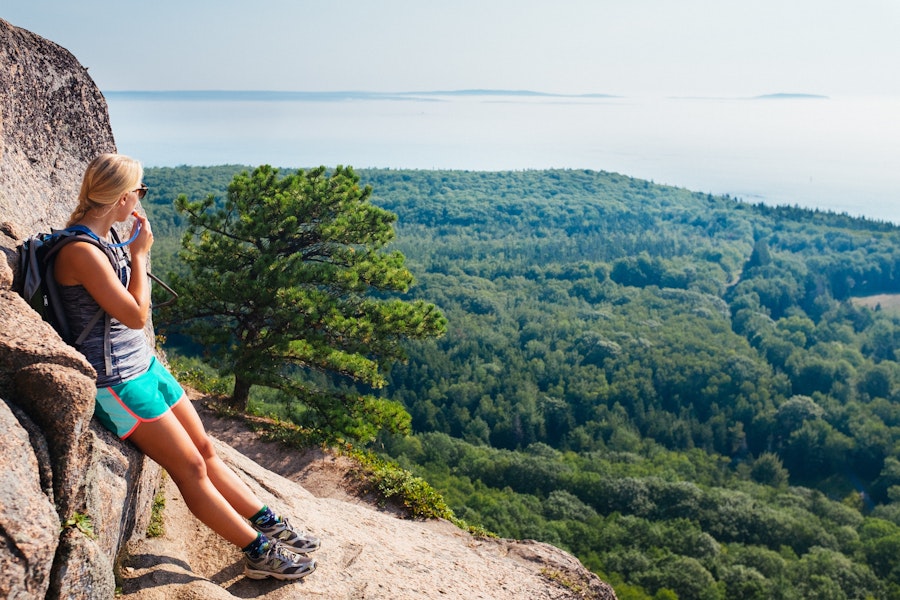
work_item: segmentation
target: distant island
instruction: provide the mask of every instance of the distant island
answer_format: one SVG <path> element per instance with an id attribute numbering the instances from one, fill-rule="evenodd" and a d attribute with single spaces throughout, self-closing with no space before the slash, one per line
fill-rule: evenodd
<path id="1" fill-rule="evenodd" d="M 755 100 L 782 99 L 829 99 L 828 96 L 815 94 L 795 93 L 775 93 L 773 94 L 769 94 L 757 96 L 750 98 Z"/>
<path id="2" fill-rule="evenodd" d="M 441 96 L 464 97 L 479 97 L 492 96 L 496 97 L 571 98 L 593 99 L 600 98 L 617 98 L 618 96 L 598 93 L 580 94 L 566 94 L 550 93 L 526 90 L 505 90 L 471 89 L 467 90 L 448 90 L 403 92 L 347 91 L 288 91 L 266 90 L 120 90 L 103 92 L 107 97 L 129 100 L 212 101 L 303 101 L 315 102 L 354 100 L 397 100 L 432 101 Z"/>
<path id="3" fill-rule="evenodd" d="M 824 95 L 803 93 L 772 93 L 754 96 L 744 97 L 712 96 L 675 96 L 668 98 L 672 100 L 712 100 L 716 101 L 729 100 L 773 100 L 796 99 L 829 100 L 830 98 Z"/>

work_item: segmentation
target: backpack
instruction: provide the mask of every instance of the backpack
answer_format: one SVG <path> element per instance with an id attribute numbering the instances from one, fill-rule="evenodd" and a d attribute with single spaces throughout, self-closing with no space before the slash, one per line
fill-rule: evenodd
<path id="1" fill-rule="evenodd" d="M 115 270 L 119 272 L 120 258 L 114 249 L 103 243 L 89 229 L 79 226 L 74 226 L 65 229 L 55 230 L 50 233 L 38 233 L 31 236 L 18 246 L 18 266 L 14 288 L 44 320 L 52 326 L 66 343 L 75 346 L 81 344 L 100 319 L 106 316 L 104 328 L 104 356 L 107 374 L 112 370 L 109 341 L 110 319 L 100 307 L 81 332 L 74 332 L 67 321 L 61 300 L 59 286 L 53 274 L 53 269 L 56 255 L 66 244 L 76 241 L 88 242 L 103 250 Z M 118 241 L 113 230 L 113 237 Z"/>

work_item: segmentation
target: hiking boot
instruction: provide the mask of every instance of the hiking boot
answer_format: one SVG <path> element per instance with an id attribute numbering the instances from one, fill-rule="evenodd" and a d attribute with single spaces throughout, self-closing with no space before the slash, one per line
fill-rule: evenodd
<path id="1" fill-rule="evenodd" d="M 254 560 L 245 554 L 244 576 L 251 579 L 262 579 L 269 577 L 281 580 L 292 580 L 302 578 L 310 574 L 316 569 L 317 563 L 314 559 L 292 552 L 276 541 L 271 540 L 268 548 L 260 558 Z"/>
<path id="2" fill-rule="evenodd" d="M 275 540 L 286 547 L 291 551 L 304 554 L 317 550 L 320 546 L 320 540 L 317 538 L 305 532 L 295 530 L 286 518 L 283 517 L 273 525 L 269 527 L 262 527 L 254 525 L 257 530 L 271 540 Z"/>

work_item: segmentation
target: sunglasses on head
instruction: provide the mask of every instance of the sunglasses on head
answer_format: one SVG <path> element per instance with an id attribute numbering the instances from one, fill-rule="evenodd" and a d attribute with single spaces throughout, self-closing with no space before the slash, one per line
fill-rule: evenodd
<path id="1" fill-rule="evenodd" d="M 146 195 L 149 189 L 147 185 L 142 183 L 140 187 L 132 191 L 136 193 L 137 193 L 138 197 L 139 200 L 143 199 Z"/>

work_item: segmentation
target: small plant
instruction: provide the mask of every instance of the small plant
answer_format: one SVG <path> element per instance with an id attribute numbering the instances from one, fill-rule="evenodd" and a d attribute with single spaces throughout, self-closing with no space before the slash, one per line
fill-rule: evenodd
<path id="1" fill-rule="evenodd" d="M 400 503 L 412 518 L 441 518 L 450 520 L 454 518 L 453 512 L 446 504 L 442 496 L 423 479 L 415 476 L 408 471 L 392 463 L 368 454 L 361 454 L 357 457 L 366 468 L 366 478 L 379 496 L 385 500 L 393 499 Z"/>
<path id="2" fill-rule="evenodd" d="M 472 535 L 476 537 L 489 538 L 498 538 L 497 534 L 479 525 L 470 525 L 461 519 L 454 517 L 451 521 L 460 528 L 467 531 Z"/>
<path id="3" fill-rule="evenodd" d="M 165 531 L 163 516 L 163 512 L 165 508 L 165 495 L 163 485 L 166 475 L 163 471 L 159 487 L 153 501 L 150 519 L 147 529 L 146 535 L 149 537 L 160 537 L 164 535 Z"/>
<path id="4" fill-rule="evenodd" d="M 426 481 L 395 464 L 380 458 L 369 452 L 364 452 L 348 447 L 349 453 L 356 458 L 362 467 L 362 478 L 373 492 L 385 501 L 392 500 L 398 503 L 411 518 L 435 518 L 446 519 L 458 527 L 478 537 L 497 537 L 495 534 L 480 526 L 473 526 L 458 518 L 453 511 L 446 503 L 442 495 Z"/>
<path id="5" fill-rule="evenodd" d="M 74 528 L 86 536 L 92 539 L 96 539 L 96 535 L 94 531 L 93 524 L 90 516 L 79 512 L 76 512 L 64 522 L 61 529 Z"/>

